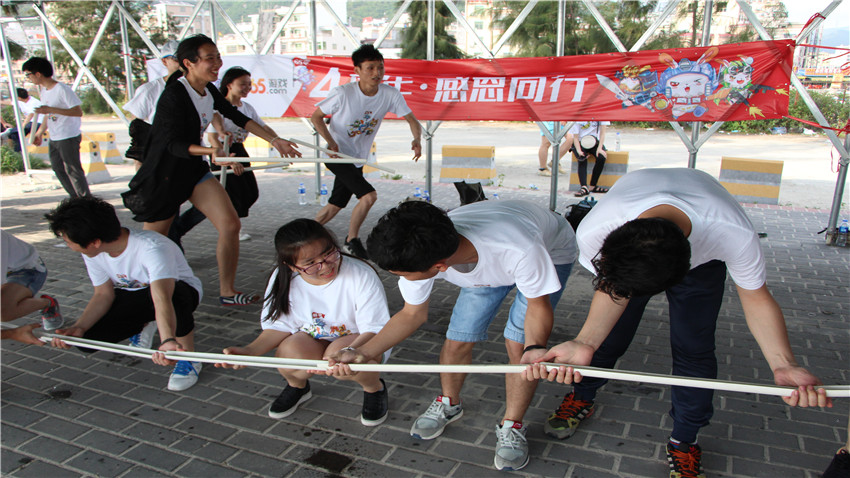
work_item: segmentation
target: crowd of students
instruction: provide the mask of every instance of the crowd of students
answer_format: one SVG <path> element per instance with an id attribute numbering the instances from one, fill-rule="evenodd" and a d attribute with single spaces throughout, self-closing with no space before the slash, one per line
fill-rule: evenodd
<path id="1" fill-rule="evenodd" d="M 49 295 L 36 299 L 47 272 L 34 250 L 3 232 L 3 322 L 42 310 L 45 327 L 57 332 L 50 345 L 69 349 L 61 335 L 116 343 L 148 332 L 147 348 L 157 332 L 160 340 L 152 361 L 173 368 L 166 388 L 180 392 L 198 382 L 201 363 L 169 360 L 164 352 L 194 350 L 194 313 L 204 292 L 177 244 L 165 236 L 187 199 L 218 230 L 219 304 L 234 307 L 262 300 L 261 333 L 250 344 L 225 347 L 223 354 L 261 356 L 273 351 L 276 357 L 329 360 L 328 371 L 279 370 L 286 384 L 267 412 L 273 418 L 289 417 L 312 396 L 309 379 L 317 373 L 355 382 L 363 388 L 362 424 L 375 427 L 387 419 L 389 388 L 378 372 L 355 373 L 348 364 L 386 363 L 392 350 L 428 320 L 429 299 L 436 279 L 460 286 L 440 356 L 442 364 L 471 364 L 474 345 L 485 340 L 504 299 L 517 288 L 502 334 L 510 363 L 528 365 L 523 373 L 505 375 L 505 413 L 494 421 L 494 466 L 500 470 L 520 470 L 529 463 L 525 414 L 540 379 L 575 384 L 543 426 L 546 434 L 562 440 L 573 435 L 581 422 L 595 412 L 596 392 L 606 381 L 583 377 L 568 366 L 547 370 L 542 361 L 612 368 L 630 345 L 650 297 L 665 292 L 669 303 L 673 375 L 716 379 L 715 330 L 728 272 L 735 284 L 749 328 L 773 372 L 775 383 L 796 388 L 784 401 L 793 407 L 831 406 L 818 378 L 796 363 L 782 313 L 767 287 L 765 261 L 756 232 L 740 205 L 709 175 L 692 169 L 648 169 L 626 174 L 575 231 L 560 214 L 524 201 L 482 201 L 447 212 L 425 201 L 406 201 L 384 213 L 363 246 L 358 230 L 378 196 L 356 165 L 328 165 L 337 174 L 331 200 L 314 219 L 299 218 L 282 225 L 275 235 L 275 267 L 263 296 L 234 290 L 241 219 L 254 201 L 256 181 L 245 173 L 240 187 L 227 191 L 210 173 L 210 165 L 229 164 L 239 175 L 246 165 L 221 156 L 220 137 L 223 132 L 237 157 L 247 156 L 240 144 L 249 133 L 265 139 L 285 157 L 301 156 L 294 144 L 277 136 L 243 100 L 251 84 L 249 71 L 229 69 L 219 89 L 214 87 L 222 62 L 214 42 L 201 34 L 182 41 L 165 60 L 178 64 L 164 81 L 154 111 L 139 109 L 139 118 L 151 122 L 140 153 L 141 165 L 122 199 L 143 230 L 122 227 L 111 204 L 80 190 L 46 215 L 50 230 L 83 258 L 94 289 L 90 300 L 75 322 L 63 326 L 57 302 Z M 354 53 L 353 61 L 360 80 L 340 87 L 318 105 L 312 122 L 331 150 L 363 158 L 387 111 L 407 119 L 413 136 L 414 161 L 421 154 L 420 125 L 397 91 L 382 84 L 384 58 L 368 44 Z M 698 432 L 712 417 L 712 391 L 673 386 L 671 414 L 673 425 L 666 448 L 672 476 L 702 476 Z M 577 338 L 551 347 L 548 341 L 557 318 L 555 311 L 576 260 L 595 276 L 593 299 Z M 412 437 L 430 441 L 463 416 L 463 374 L 440 374 L 441 391 L 411 426 Z M 366 259 L 397 277 L 405 306 L 391 316 L 378 273 Z M 324 226 L 347 204 L 352 194 L 358 199 L 342 246 Z M 40 345 L 31 325 L 3 333 L 4 337 Z M 221 116 L 210 146 L 203 146 L 201 134 Z M 356 125 L 367 115 L 375 121 L 366 131 Z M 220 362 L 216 367 L 242 368 Z M 55 108 L 41 112 L 61 115 Z M 330 113 L 330 127 L 322 120 Z"/>

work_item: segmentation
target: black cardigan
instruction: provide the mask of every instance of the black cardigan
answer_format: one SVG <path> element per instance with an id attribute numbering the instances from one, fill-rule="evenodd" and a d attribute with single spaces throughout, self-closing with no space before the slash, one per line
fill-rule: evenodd
<path id="1" fill-rule="evenodd" d="M 156 114 L 146 144 L 143 165 L 129 183 L 130 190 L 122 193 L 124 204 L 134 215 L 134 220 L 142 222 L 153 222 L 170 218 L 176 214 L 181 204 L 190 198 L 196 184 L 209 170 L 209 166 L 201 156 L 189 154 L 189 146 L 198 143 L 201 136 L 200 117 L 185 86 L 176 80 L 182 75 L 175 74 L 170 77 L 157 103 Z M 213 108 L 240 127 L 244 127 L 250 119 L 235 108 L 218 90 L 212 83 L 208 83 L 206 89 L 213 99 Z"/>

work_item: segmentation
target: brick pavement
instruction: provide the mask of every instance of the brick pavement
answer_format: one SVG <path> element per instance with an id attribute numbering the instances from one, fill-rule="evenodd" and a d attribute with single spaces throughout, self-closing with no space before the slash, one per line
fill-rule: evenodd
<path id="1" fill-rule="evenodd" d="M 359 424 L 360 388 L 326 378 L 313 379 L 314 398 L 285 420 L 270 419 L 265 411 L 285 383 L 276 371 L 268 369 L 223 370 L 205 367 L 197 386 L 179 394 L 165 390 L 169 370 L 148 361 L 101 352 L 86 357 L 80 352 L 2 343 L 1 473 L 10 476 L 270 476 L 469 477 L 505 475 L 493 469 L 494 424 L 503 410 L 503 378 L 495 375 L 470 375 L 464 389 L 465 416 L 432 442 L 409 438 L 409 426 L 439 390 L 438 375 L 386 374 L 391 408 L 387 422 L 370 429 Z M 826 221 L 826 212 L 747 207 L 758 230 L 768 233 L 763 242 L 768 264 L 768 284 L 785 312 L 792 344 L 800 362 L 830 384 L 850 383 L 849 256 L 845 250 L 827 247 L 816 233 Z M 664 445 L 671 422 L 667 414 L 670 396 L 668 387 L 612 381 L 599 393 L 597 413 L 572 438 L 558 442 L 542 435 L 542 423 L 560 402 L 565 386 L 542 383 L 526 416 L 532 461 L 517 476 L 606 477 L 610 476 L 667 477 Z M 715 394 L 716 416 L 700 436 L 708 476 L 819 476 L 845 436 L 849 400 L 839 400 L 831 410 L 788 409 L 778 398 L 728 393 Z M 63 247 L 46 230 L 42 215 L 65 196 L 58 190 L 8 196 L 8 190 L 2 204 L 2 227 L 35 245 L 51 270 L 44 291 L 57 297 L 67 318 L 79 315 L 92 291 L 80 256 Z M 295 172 L 258 174 L 262 197 L 242 226 L 254 238 L 242 244 L 237 287 L 261 292 L 273 262 L 272 237 L 278 226 L 297 216 L 313 217 L 319 205 L 298 206 L 295 196 L 296 184 L 308 178 Z M 188 261 L 204 284 L 206 293 L 196 315 L 196 350 L 218 353 L 224 346 L 249 343 L 258 333 L 259 307 L 227 310 L 216 305 L 215 231 L 209 223 L 203 223 L 185 237 Z M 771 373 L 747 329 L 731 282 L 716 334 L 721 379 L 772 383 Z M 444 283 L 435 286 L 429 322 L 394 350 L 394 363 L 436 363 L 457 289 Z M 622 369 L 666 373 L 670 365 L 664 299 L 652 300 L 634 343 L 619 365 Z M 590 275 L 577 266 L 557 310 L 553 344 L 575 336 L 587 311 L 591 294 Z M 376 180 L 380 200 L 362 229 L 369 232 L 382 211 L 413 191 L 410 181 Z M 502 338 L 495 332 L 475 349 L 474 363 L 507 363 Z M 127 177 L 92 189 L 118 206 Z M 451 185 L 436 185 L 433 201 L 444 208 L 457 206 L 457 195 Z M 545 193 L 501 188 L 502 198 L 524 198 L 548 205 Z M 392 312 L 403 305 L 394 279 L 381 272 Z M 350 211 L 346 209 L 328 226 L 343 238 Z M 134 225 L 123 207 L 118 212 L 123 224 Z M 505 322 L 506 307 L 496 320 Z"/>

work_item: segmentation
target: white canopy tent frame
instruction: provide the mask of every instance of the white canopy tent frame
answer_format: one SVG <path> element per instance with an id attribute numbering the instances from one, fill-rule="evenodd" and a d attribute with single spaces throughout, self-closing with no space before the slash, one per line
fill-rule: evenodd
<path id="1" fill-rule="evenodd" d="M 75 83 L 85 74 L 119 117 L 126 123 L 126 118 L 87 66 L 93 50 L 97 47 L 106 25 L 110 22 L 115 11 L 119 11 L 123 46 L 126 54 L 129 50 L 125 23 L 129 23 L 156 56 L 161 57 L 160 52 L 122 4 L 123 0 L 113 0 L 85 60 L 79 58 L 56 27 L 44 14 L 44 2 L 37 2 L 31 5 L 43 25 L 47 58 L 53 60 L 49 36 L 51 32 L 81 68 Z M 301 2 L 306 2 L 310 16 L 309 33 L 312 56 L 317 54 L 316 4 L 320 4 L 326 9 L 349 41 L 356 47 L 359 42 L 325 0 L 293 0 L 287 14 L 277 24 L 272 35 L 260 50 L 259 54 L 267 54 Z M 460 24 L 472 37 L 476 44 L 493 59 L 540 0 L 529 0 L 515 20 L 496 42 L 493 50 L 489 49 L 452 0 L 442 0 Z M 840 156 L 840 168 L 827 228 L 827 244 L 833 243 L 846 177 L 846 169 L 850 160 L 848 138 L 842 143 L 834 131 L 825 129 L 827 135 Z M 692 130 L 690 138 L 678 122 L 669 122 L 689 152 L 688 167 L 695 167 L 698 150 L 724 123 L 718 120 L 700 137 L 700 122 L 692 122 Z M 221 15 L 240 40 L 254 54 L 258 50 L 238 29 L 233 21 L 216 0 L 198 0 L 178 39 L 183 39 L 197 16 L 206 5 L 209 9 L 213 32 L 215 32 L 215 12 Z M 426 140 L 426 187 L 432 190 L 433 148 L 433 137 L 441 122 L 428 120 L 423 132 Z M 666 5 L 661 14 L 628 51 L 638 51 L 651 36 L 675 10 L 681 0 L 671 0 Z M 625 47 L 591 0 L 581 0 L 618 51 L 627 52 Z M 830 126 L 796 75 L 791 75 L 791 82 L 797 89 L 807 107 L 823 127 Z M 560 141 L 565 135 L 570 125 L 562 130 L 559 123 L 555 121 L 555 131 L 551 133 L 538 121 L 541 132 L 553 145 L 552 158 L 553 166 L 557 167 Z M 434 61 L 434 21 L 436 0 L 420 0 L 428 3 L 427 60 Z M 742 11 L 763 40 L 772 40 L 746 0 L 736 0 Z M 376 39 L 375 46 L 379 46 L 414 0 L 405 0 Z M 833 0 L 807 28 L 796 39 L 802 40 L 839 6 L 843 0 Z M 565 24 L 565 0 L 557 0 L 559 5 L 558 14 L 558 44 L 556 55 L 563 56 L 563 39 Z M 705 0 L 702 42 L 705 46 L 709 39 L 713 0 Z M 552 175 L 550 194 L 550 209 L 556 209 L 558 175 Z M 125 54 L 125 72 L 129 91 L 133 90 L 129 59 Z M 316 146 L 320 143 L 315 129 L 307 119 L 301 118 L 313 133 Z M 3 54 L 8 64 L 8 46 L 3 32 Z M 14 80 L 11 76 L 11 66 L 7 65 L 10 76 L 10 91 L 14 98 Z M 321 181 L 319 163 L 316 167 L 316 191 Z M 28 175 L 31 174 L 27 154 L 23 153 Z M 16 119 L 20 113 L 15 103 Z"/>

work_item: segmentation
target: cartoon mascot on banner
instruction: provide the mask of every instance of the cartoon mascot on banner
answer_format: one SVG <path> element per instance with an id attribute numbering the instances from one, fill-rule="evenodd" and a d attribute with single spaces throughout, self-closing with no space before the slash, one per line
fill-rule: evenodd
<path id="1" fill-rule="evenodd" d="M 775 89 L 769 86 L 752 84 L 754 58 L 739 55 L 740 59 L 730 62 L 726 60 L 722 61 L 723 65 L 720 70 L 720 76 L 721 88 L 708 98 L 718 104 L 722 102 L 729 105 L 740 104 L 748 105 L 748 113 L 754 118 L 758 116 L 764 116 L 760 108 L 749 104 L 749 99 L 753 94 L 771 91 L 775 91 L 779 94 L 788 95 L 784 89 Z"/>
<path id="2" fill-rule="evenodd" d="M 623 67 L 621 71 L 615 72 L 615 78 L 619 79 L 616 83 L 607 77 L 598 74 L 596 75 L 601 85 L 613 93 L 622 103 L 622 109 L 635 105 L 643 106 L 651 111 L 656 111 L 651 102 L 658 94 L 656 90 L 658 82 L 657 72 L 651 71 L 649 65 L 640 66 L 629 65 Z"/>
<path id="3" fill-rule="evenodd" d="M 659 54 L 659 60 L 670 67 L 659 75 L 657 91 L 667 99 L 657 99 L 654 106 L 661 111 L 670 105 L 673 118 L 675 119 L 685 114 L 690 113 L 697 117 L 702 116 L 708 110 L 704 105 L 718 86 L 716 71 L 708 63 L 718 52 L 717 47 L 710 47 L 697 61 L 692 61 L 686 58 L 677 62 L 667 53 Z"/>

